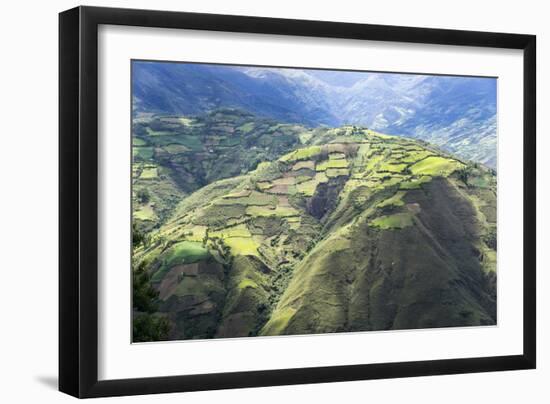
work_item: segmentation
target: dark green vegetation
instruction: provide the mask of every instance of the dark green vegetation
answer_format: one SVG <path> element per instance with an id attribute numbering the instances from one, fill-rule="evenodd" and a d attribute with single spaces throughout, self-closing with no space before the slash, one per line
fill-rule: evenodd
<path id="1" fill-rule="evenodd" d="M 207 338 L 483 325 L 496 324 L 496 179 L 494 171 L 477 164 L 461 161 L 422 142 L 381 134 L 356 126 L 310 129 L 258 119 L 248 114 L 226 109 L 198 118 L 139 116 L 134 124 L 136 148 L 152 148 L 152 155 L 135 154 L 134 216 L 144 234 L 135 242 L 134 259 L 145 282 L 134 280 L 134 288 L 149 284 L 155 293 L 146 288 L 134 297 L 134 306 L 141 295 L 149 296 L 157 306 L 149 324 L 137 323 L 152 340 L 156 329 L 165 334 L 169 322 L 168 339 Z M 174 202 L 162 204 L 165 189 L 174 190 Z M 142 219 L 140 212 L 148 207 L 157 217 L 153 220 Z"/>

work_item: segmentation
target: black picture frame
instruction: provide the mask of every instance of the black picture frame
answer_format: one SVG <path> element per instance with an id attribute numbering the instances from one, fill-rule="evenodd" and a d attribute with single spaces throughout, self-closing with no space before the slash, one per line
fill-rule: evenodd
<path id="1" fill-rule="evenodd" d="M 528 35 L 403 27 L 271 18 L 109 8 L 77 7 L 59 15 L 59 307 L 59 390 L 81 398 L 283 385 L 495 371 L 536 368 L 536 157 L 536 36 Z M 506 48 L 523 50 L 524 69 L 523 110 L 524 173 L 523 288 L 523 355 L 490 357 L 289 369 L 98 381 L 98 137 L 98 28 L 100 24 L 285 35 L 447 45 L 459 45 L 492 48 Z"/>

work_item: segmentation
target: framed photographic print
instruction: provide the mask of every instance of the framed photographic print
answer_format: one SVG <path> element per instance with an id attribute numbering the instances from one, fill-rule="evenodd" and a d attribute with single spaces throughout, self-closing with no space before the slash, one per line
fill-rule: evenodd
<path id="1" fill-rule="evenodd" d="M 535 36 L 525 35 L 157 11 L 80 7 L 60 13 L 60 390 L 79 398 L 535 368 L 535 314 Z"/>

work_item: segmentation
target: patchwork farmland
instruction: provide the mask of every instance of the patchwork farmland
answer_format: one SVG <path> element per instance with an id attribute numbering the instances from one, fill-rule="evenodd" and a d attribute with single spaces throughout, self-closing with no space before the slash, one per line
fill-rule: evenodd
<path id="1" fill-rule="evenodd" d="M 200 117 L 140 115 L 134 119 L 133 158 L 133 217 L 136 230 L 144 235 L 133 247 L 134 268 L 145 268 L 156 304 L 155 316 L 162 316 L 170 324 L 164 339 L 211 338 L 496 324 L 496 174 L 489 168 L 453 157 L 426 143 L 380 133 L 357 126 L 312 129 L 298 125 L 282 124 L 233 109 L 221 109 Z M 155 340 L 140 334 L 139 340 Z M 137 308 L 135 317 L 146 315 Z"/>

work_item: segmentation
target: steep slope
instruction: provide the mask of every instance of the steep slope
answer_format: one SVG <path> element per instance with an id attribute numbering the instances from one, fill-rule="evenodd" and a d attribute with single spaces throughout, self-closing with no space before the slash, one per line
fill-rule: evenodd
<path id="1" fill-rule="evenodd" d="M 496 167 L 496 78 L 434 76 L 424 75 L 272 68 L 231 66 L 201 64 L 133 62 L 133 91 L 135 112 L 193 115 L 223 107 L 242 108 L 262 117 L 270 117 L 279 121 L 313 126 L 326 125 L 334 127 L 344 124 L 362 125 L 387 133 L 427 140 L 460 157 Z"/>
<path id="2" fill-rule="evenodd" d="M 363 128 L 347 127 L 323 130 L 309 137 L 310 146 L 296 149 L 275 161 L 263 163 L 250 173 L 214 182 L 196 191 L 180 203 L 171 219 L 153 234 L 147 245 L 136 249 L 136 259 L 148 267 L 161 300 L 160 311 L 168 315 L 172 324 L 171 339 L 226 337 L 496 324 L 496 180 L 493 171 L 474 164 L 467 164 L 419 142 L 380 134 Z"/>

